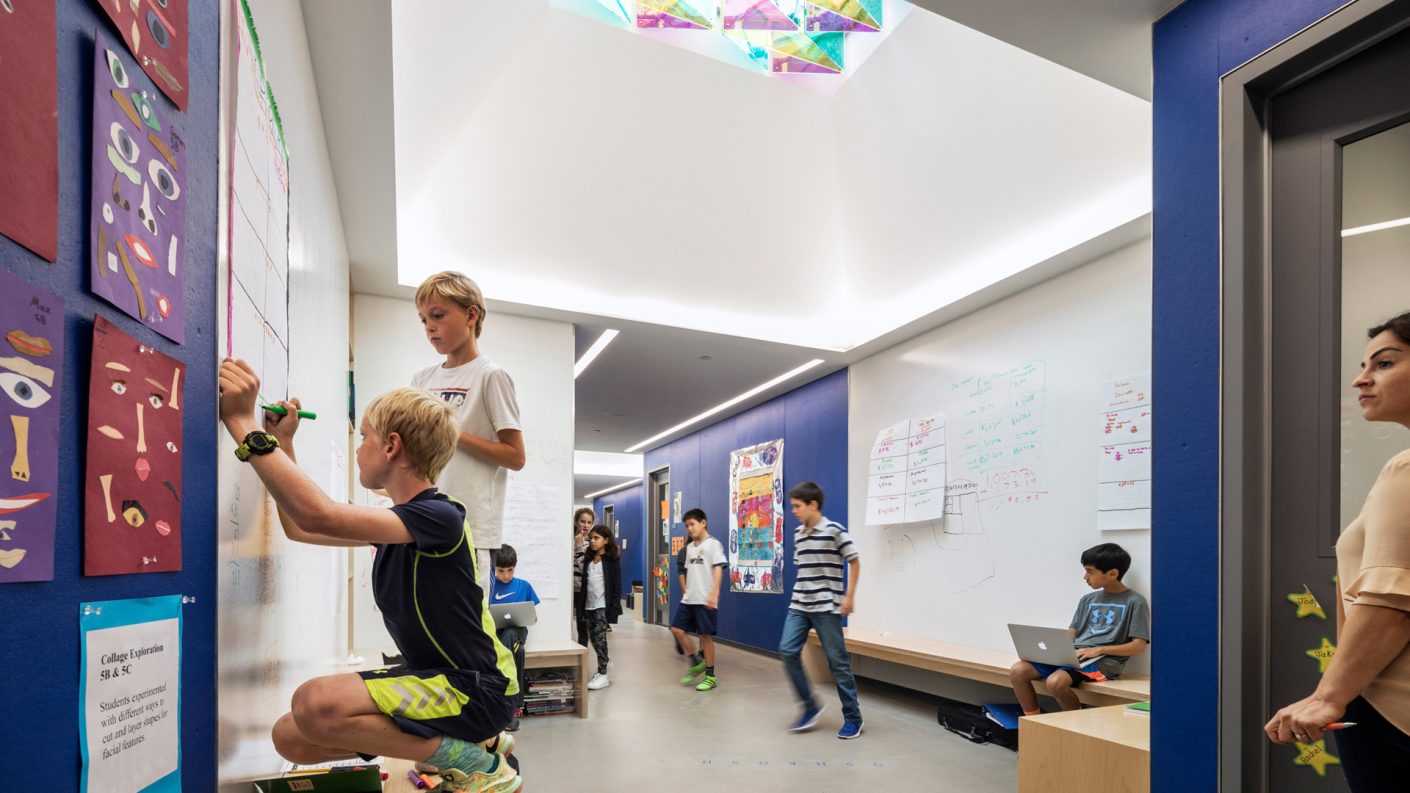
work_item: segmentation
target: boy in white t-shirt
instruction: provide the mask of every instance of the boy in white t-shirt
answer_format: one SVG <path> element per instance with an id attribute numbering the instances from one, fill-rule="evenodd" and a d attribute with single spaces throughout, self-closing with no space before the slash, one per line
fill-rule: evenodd
<path id="1" fill-rule="evenodd" d="M 411 385 L 427 389 L 453 407 L 460 433 L 455 453 L 438 480 L 439 489 L 465 505 L 477 553 L 476 577 L 482 587 L 488 586 L 492 552 L 502 545 L 502 518 L 508 470 L 521 470 L 525 463 L 525 447 L 514 384 L 507 372 L 478 351 L 478 343 L 486 312 L 483 295 L 475 282 L 461 272 L 445 271 L 427 278 L 419 287 L 414 298 L 426 336 L 437 352 L 445 356 L 445 363 L 418 371 L 412 378 Z"/>
<path id="2" fill-rule="evenodd" d="M 696 686 L 697 691 L 708 691 L 716 687 L 714 635 L 716 631 L 719 592 L 727 562 L 723 545 L 709 534 L 706 515 L 702 510 L 695 508 L 685 512 L 684 519 L 689 541 L 684 547 L 684 562 L 681 577 L 683 596 L 672 620 L 671 629 L 679 644 L 691 658 L 692 665 L 686 676 L 681 679 L 682 685 L 692 685 L 700 674 L 706 675 Z M 698 634 L 700 643 L 700 652 L 691 652 L 690 633 Z"/>

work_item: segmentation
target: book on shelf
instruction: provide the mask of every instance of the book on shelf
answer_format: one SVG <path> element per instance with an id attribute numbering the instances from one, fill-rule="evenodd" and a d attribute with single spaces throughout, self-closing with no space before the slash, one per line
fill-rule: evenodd
<path id="1" fill-rule="evenodd" d="M 1125 713 L 1133 715 L 1150 716 L 1150 702 L 1145 702 L 1137 702 L 1126 705 L 1124 709 Z"/>

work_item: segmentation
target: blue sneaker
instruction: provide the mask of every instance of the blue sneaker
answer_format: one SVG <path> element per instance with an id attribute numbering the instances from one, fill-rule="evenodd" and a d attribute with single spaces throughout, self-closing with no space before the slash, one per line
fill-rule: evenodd
<path id="1" fill-rule="evenodd" d="M 838 739 L 853 739 L 859 737 L 863 729 L 863 723 L 860 721 L 845 721 L 837 735 Z"/>
<path id="2" fill-rule="evenodd" d="M 805 731 L 813 727 L 817 722 L 825 707 L 816 707 L 818 708 L 806 709 L 802 713 L 789 728 L 792 732 L 800 732 Z"/>

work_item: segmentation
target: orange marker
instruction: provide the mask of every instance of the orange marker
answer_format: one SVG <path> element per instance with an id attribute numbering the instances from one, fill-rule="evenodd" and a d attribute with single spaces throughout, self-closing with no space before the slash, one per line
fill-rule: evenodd
<path id="1" fill-rule="evenodd" d="M 1326 725 L 1322 728 L 1324 732 L 1344 729 L 1357 726 L 1357 722 L 1337 722 Z"/>

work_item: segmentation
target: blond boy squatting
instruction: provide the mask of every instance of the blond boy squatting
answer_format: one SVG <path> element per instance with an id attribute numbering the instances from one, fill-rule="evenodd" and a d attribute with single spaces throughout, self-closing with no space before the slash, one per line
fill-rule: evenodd
<path id="1" fill-rule="evenodd" d="M 432 483 L 453 451 L 457 431 L 450 407 L 423 390 L 401 387 L 370 402 L 360 425 L 361 442 L 355 454 L 362 486 L 384 489 L 395 505 L 388 509 L 334 502 L 297 465 L 294 454 L 298 399 L 280 403 L 289 410 L 286 417 L 265 416 L 262 432 L 255 417 L 259 380 L 247 363 L 226 359 L 219 370 L 220 418 L 240 446 L 236 455 L 254 468 L 276 503 L 283 528 L 290 540 L 333 547 L 375 547 L 378 551 L 373 572 L 373 593 L 389 632 L 408 663 L 405 667 L 318 677 L 299 686 L 292 699 L 291 710 L 277 721 L 271 735 L 281 756 L 300 764 L 378 755 L 430 763 L 440 769 L 443 780 L 437 790 L 515 793 L 523 784 L 507 757 L 514 740 L 501 730 L 512 718 L 511 698 L 518 692 L 513 659 L 496 638 L 482 591 L 474 580 L 474 550 L 463 506 L 440 493 Z"/>

